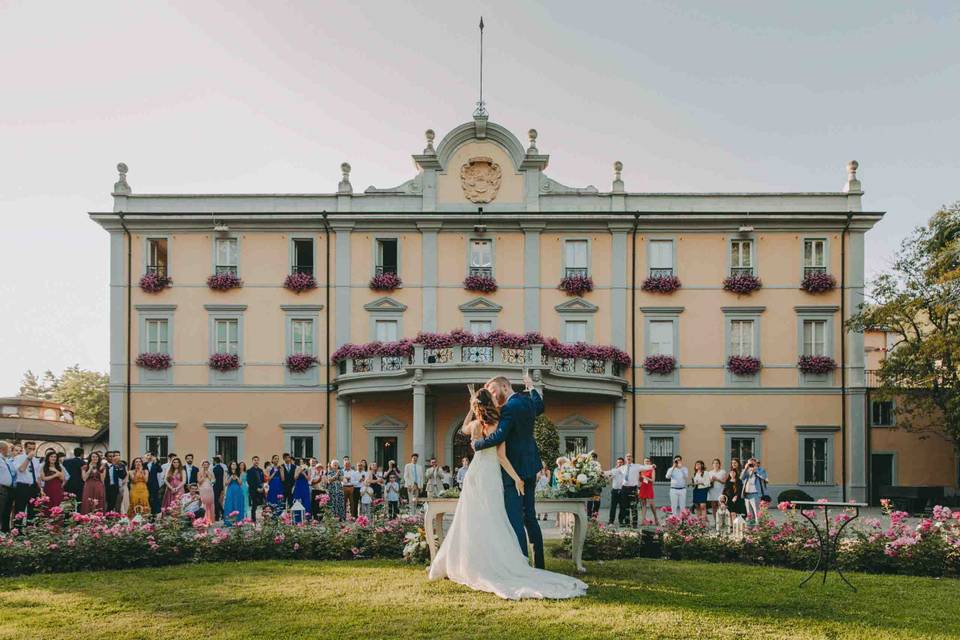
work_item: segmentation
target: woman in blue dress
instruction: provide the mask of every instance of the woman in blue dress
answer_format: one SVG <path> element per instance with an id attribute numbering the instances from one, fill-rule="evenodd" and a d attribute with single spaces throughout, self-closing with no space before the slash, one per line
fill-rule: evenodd
<path id="1" fill-rule="evenodd" d="M 246 463 L 241 461 L 238 465 L 238 468 L 241 485 L 243 499 L 243 503 L 245 510 L 245 517 L 250 515 L 250 504 L 249 487 L 247 477 L 247 468 Z"/>
<path id="2" fill-rule="evenodd" d="M 304 463 L 303 459 L 298 459 L 296 468 L 294 474 L 295 482 L 292 495 L 291 506 L 298 499 L 305 510 L 305 514 L 309 515 L 311 513 L 310 490 L 308 479 L 309 468 Z"/>
<path id="3" fill-rule="evenodd" d="M 243 500 L 243 494 L 239 474 L 239 467 L 235 461 L 229 464 L 226 476 L 227 480 L 223 508 L 223 522 L 225 526 L 229 527 L 245 518 L 245 506 Z"/>
<path id="4" fill-rule="evenodd" d="M 279 456 L 273 456 L 271 463 L 270 472 L 267 477 L 268 489 L 266 500 L 268 504 L 276 515 L 283 511 L 285 505 L 283 484 L 280 475 L 280 471 Z"/>

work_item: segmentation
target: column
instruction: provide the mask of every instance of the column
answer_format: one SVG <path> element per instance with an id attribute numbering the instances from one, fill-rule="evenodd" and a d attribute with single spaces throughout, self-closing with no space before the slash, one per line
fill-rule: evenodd
<path id="1" fill-rule="evenodd" d="M 345 456 L 350 455 L 350 450 L 351 432 L 349 399 L 338 395 L 336 399 L 336 437 L 335 442 L 336 458 L 341 459 Z"/>
<path id="2" fill-rule="evenodd" d="M 350 287 L 351 263 L 351 232 L 354 225 L 352 221 L 331 220 L 330 226 L 335 235 L 335 274 L 334 278 L 335 298 L 335 314 L 334 318 L 336 347 L 338 348 L 344 344 L 351 341 L 351 291 Z"/>
<path id="3" fill-rule="evenodd" d="M 524 232 L 524 252 L 523 256 L 524 268 L 523 274 L 524 306 L 524 331 L 540 331 L 540 288 L 541 284 L 540 245 L 540 234 L 546 223 L 542 222 L 525 222 L 520 224 Z"/>
<path id="4" fill-rule="evenodd" d="M 422 260 L 421 276 L 422 280 L 422 295 L 421 330 L 434 333 L 437 329 L 438 241 L 438 232 L 442 224 L 441 222 L 421 222 L 416 225 L 421 232 L 422 242 L 421 252 Z"/>
<path id="5" fill-rule="evenodd" d="M 120 451 L 123 458 L 128 459 L 131 452 L 126 451 L 126 335 L 127 319 L 126 260 L 125 234 L 120 229 L 110 230 L 110 373 L 109 396 L 109 449 Z M 131 446 L 137 449 L 137 444 L 131 441 Z"/>
<path id="6" fill-rule="evenodd" d="M 424 458 L 437 457 L 436 444 L 437 435 L 435 405 L 436 396 L 432 395 L 426 398 L 425 407 L 425 441 Z"/>
<path id="7" fill-rule="evenodd" d="M 623 398 L 618 398 L 615 402 L 613 413 L 612 436 L 612 454 L 609 459 L 614 460 L 617 456 L 622 455 L 627 451 L 627 446 L 625 422 L 626 414 L 626 400 Z"/>
<path id="8" fill-rule="evenodd" d="M 864 346 L 864 335 L 858 332 L 849 332 L 846 339 L 846 370 L 841 374 L 846 376 L 847 386 L 847 423 L 848 439 L 844 446 L 849 444 L 847 460 L 848 466 L 848 493 L 847 498 L 865 502 L 867 496 L 866 469 L 867 461 L 866 438 L 867 421 L 866 410 Z M 847 267 L 846 290 L 840 294 L 846 296 L 845 305 L 846 316 L 843 321 L 850 317 L 864 301 L 864 231 L 851 230 L 847 239 L 847 252 L 846 261 Z"/>
<path id="9" fill-rule="evenodd" d="M 612 235 L 611 262 L 611 341 L 613 345 L 621 349 L 627 349 L 627 273 L 629 266 L 627 259 L 627 239 L 628 231 L 632 229 L 632 222 L 615 222 L 608 225 Z"/>
<path id="10" fill-rule="evenodd" d="M 419 453 L 421 462 L 425 459 L 426 433 L 426 398 L 425 394 L 426 386 L 421 383 L 414 383 L 413 388 L 413 430 L 412 449 L 411 454 Z"/>

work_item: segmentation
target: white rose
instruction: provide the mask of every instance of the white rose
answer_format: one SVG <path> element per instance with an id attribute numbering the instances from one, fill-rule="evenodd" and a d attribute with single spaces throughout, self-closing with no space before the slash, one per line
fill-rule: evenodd
<path id="1" fill-rule="evenodd" d="M 581 484 L 585 483 L 588 479 L 586 475 L 581 473 L 577 477 L 577 482 Z"/>

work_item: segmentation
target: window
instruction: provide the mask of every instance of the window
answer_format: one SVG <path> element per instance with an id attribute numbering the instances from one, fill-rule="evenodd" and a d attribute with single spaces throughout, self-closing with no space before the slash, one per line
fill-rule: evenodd
<path id="1" fill-rule="evenodd" d="M 239 321 L 236 319 L 217 319 L 215 322 L 216 353 L 223 353 L 239 355 L 239 344 L 238 340 L 239 332 Z"/>
<path id="2" fill-rule="evenodd" d="M 375 340 L 381 342 L 392 342 L 398 340 L 398 323 L 394 320 L 375 320 Z"/>
<path id="3" fill-rule="evenodd" d="M 588 436 L 564 436 L 564 449 L 565 455 L 569 457 L 588 452 Z"/>
<path id="4" fill-rule="evenodd" d="M 492 240 L 475 239 L 470 242 L 470 252 L 469 275 L 474 276 L 493 276 L 492 260 L 493 258 L 492 251 Z"/>
<path id="5" fill-rule="evenodd" d="M 673 270 L 673 240 L 652 240 L 649 242 L 650 260 L 650 271 L 649 275 L 652 277 L 664 277 L 674 275 Z"/>
<path id="6" fill-rule="evenodd" d="M 812 356 L 826 356 L 826 334 L 827 320 L 803 320 L 803 355 Z"/>
<path id="7" fill-rule="evenodd" d="M 314 275 L 314 242 L 312 238 L 293 239 L 293 261 L 291 273 L 301 273 L 309 275 Z"/>
<path id="8" fill-rule="evenodd" d="M 217 274 L 222 273 L 230 273 L 236 275 L 238 272 L 238 240 L 235 238 L 218 238 L 215 240 L 216 262 L 215 271 Z"/>
<path id="9" fill-rule="evenodd" d="M 493 322 L 490 320 L 469 320 L 469 332 L 475 334 L 490 333 L 493 329 Z"/>
<path id="10" fill-rule="evenodd" d="M 753 275 L 753 269 L 752 254 L 753 240 L 733 240 L 731 243 L 731 254 L 730 275 L 734 276 L 741 275 Z"/>
<path id="11" fill-rule="evenodd" d="M 674 438 L 671 436 L 664 437 L 660 436 L 654 436 L 649 439 L 650 448 L 646 455 L 656 467 L 655 474 L 655 481 L 660 482 L 666 482 L 666 471 L 672 467 L 674 454 Z"/>
<path id="12" fill-rule="evenodd" d="M 826 273 L 826 239 L 805 239 L 803 251 L 803 274 L 804 276 L 810 273 Z"/>
<path id="13" fill-rule="evenodd" d="M 147 243 L 147 259 L 146 272 L 162 276 L 168 275 L 168 242 L 166 238 L 148 238 Z"/>
<path id="14" fill-rule="evenodd" d="M 804 464 L 803 479 L 804 483 L 826 483 L 827 473 L 827 450 L 828 442 L 826 438 L 804 438 Z"/>
<path id="15" fill-rule="evenodd" d="M 874 400 L 871 404 L 871 411 L 872 425 L 877 426 L 894 426 L 894 408 L 892 400 Z"/>
<path id="16" fill-rule="evenodd" d="M 588 322 L 579 320 L 569 320 L 564 322 L 564 342 L 568 343 L 587 342 L 587 336 Z"/>
<path id="17" fill-rule="evenodd" d="M 376 242 L 376 274 L 389 273 L 398 274 L 398 239 L 378 239 Z"/>
<path id="18" fill-rule="evenodd" d="M 739 320 L 731 320 L 730 325 L 730 356 L 754 356 L 754 320 Z"/>
<path id="19" fill-rule="evenodd" d="M 146 353 L 156 353 L 169 354 L 168 319 L 145 319 L 146 337 Z"/>
<path id="20" fill-rule="evenodd" d="M 238 436 L 215 436 L 215 455 L 220 456 L 225 464 L 229 465 L 229 462 L 238 461 Z"/>
<path id="21" fill-rule="evenodd" d="M 314 456 L 314 440 L 312 436 L 292 436 L 290 440 L 291 455 L 295 458 L 310 458 Z"/>
<path id="22" fill-rule="evenodd" d="M 588 240 L 565 240 L 565 276 L 587 276 L 589 273 L 588 258 Z"/>
<path id="23" fill-rule="evenodd" d="M 674 346 L 673 342 L 674 332 L 674 325 L 673 321 L 654 320 L 649 322 L 649 351 L 648 355 L 674 355 Z"/>
<path id="24" fill-rule="evenodd" d="M 155 456 L 164 460 L 167 458 L 169 451 L 169 437 L 165 435 L 148 435 L 146 438 L 146 449 Z"/>
<path id="25" fill-rule="evenodd" d="M 298 354 L 314 355 L 313 319 L 293 319 L 291 322 L 291 335 L 292 343 L 290 352 Z"/>
<path id="26" fill-rule="evenodd" d="M 731 459 L 735 458 L 741 461 L 742 465 L 745 461 L 754 456 L 755 448 L 755 439 L 751 437 L 733 437 L 730 442 L 731 452 Z"/>

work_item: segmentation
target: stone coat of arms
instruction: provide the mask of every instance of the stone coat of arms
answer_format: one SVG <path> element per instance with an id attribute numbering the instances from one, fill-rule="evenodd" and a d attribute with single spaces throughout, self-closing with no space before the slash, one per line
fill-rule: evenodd
<path id="1" fill-rule="evenodd" d="M 461 184 L 465 197 L 473 203 L 489 203 L 495 199 L 501 182 L 502 173 L 500 165 L 488 157 L 471 158 L 460 169 Z"/>

